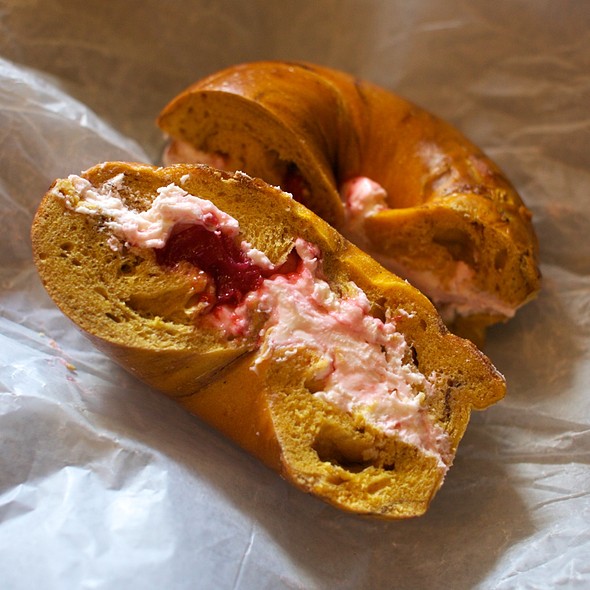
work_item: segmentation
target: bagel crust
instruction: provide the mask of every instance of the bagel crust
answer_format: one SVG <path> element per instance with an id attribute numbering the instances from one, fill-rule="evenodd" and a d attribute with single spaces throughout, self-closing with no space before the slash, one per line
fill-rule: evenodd
<path id="1" fill-rule="evenodd" d="M 504 397 L 504 379 L 474 344 L 448 332 L 430 301 L 412 286 L 386 270 L 289 195 L 243 173 L 230 174 L 202 165 L 177 165 L 165 168 L 111 161 L 55 182 L 42 200 L 32 226 L 34 259 L 45 288 L 59 307 L 105 353 L 143 381 L 155 387 L 228 436 L 297 487 L 345 511 L 391 519 L 423 515 L 446 476 L 473 409 L 483 409 Z"/>
<path id="2" fill-rule="evenodd" d="M 307 63 L 277 62 L 255 62 L 230 67 L 198 81 L 172 100 L 162 111 L 157 122 L 171 140 L 163 157 L 166 163 L 203 162 L 229 171 L 240 170 L 284 189 L 392 271 L 405 278 L 429 296 L 452 330 L 482 344 L 487 326 L 509 319 L 521 305 L 534 298 L 540 287 L 537 240 L 531 221 L 531 213 L 503 173 L 485 154 L 449 124 L 383 88 L 335 70 Z"/>

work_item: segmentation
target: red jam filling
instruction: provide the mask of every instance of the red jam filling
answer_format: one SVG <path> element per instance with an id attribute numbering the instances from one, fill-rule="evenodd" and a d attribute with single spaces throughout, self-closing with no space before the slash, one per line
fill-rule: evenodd
<path id="1" fill-rule="evenodd" d="M 158 264 L 172 268 L 181 262 L 186 261 L 209 275 L 214 282 L 216 295 L 215 305 L 238 305 L 248 293 L 259 288 L 264 279 L 278 273 L 287 274 L 295 271 L 298 263 L 298 256 L 293 249 L 281 267 L 266 269 L 257 266 L 240 248 L 235 238 L 218 231 L 212 231 L 200 225 L 193 225 L 170 236 L 164 247 L 155 251 Z"/>
<path id="2" fill-rule="evenodd" d="M 265 277 L 264 270 L 254 264 L 240 249 L 233 238 L 219 232 L 211 231 L 200 225 L 194 225 L 170 236 L 167 242 L 163 248 L 156 250 L 156 258 L 159 264 L 169 267 L 173 267 L 184 260 L 207 273 L 215 283 L 217 303 L 237 305 L 247 293 L 260 287 Z"/>

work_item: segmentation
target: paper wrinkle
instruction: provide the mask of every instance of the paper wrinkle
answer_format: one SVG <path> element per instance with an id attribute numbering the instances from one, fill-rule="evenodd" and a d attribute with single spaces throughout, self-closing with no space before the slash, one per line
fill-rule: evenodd
<path id="1" fill-rule="evenodd" d="M 237 589 L 241 587 L 242 581 L 242 577 L 249 558 L 250 554 L 252 550 L 255 538 L 255 528 L 253 524 L 248 539 L 247 544 L 240 559 L 239 558 L 238 566 L 234 583 L 233 582 L 232 588 Z"/>
<path id="2" fill-rule="evenodd" d="M 590 18 L 584 4 L 523 1 L 518 10 L 485 2 L 369 2 L 359 17 L 357 3 L 282 3 L 275 5 L 194 2 L 188 12 L 181 0 L 148 27 L 127 4 L 118 5 L 109 19 L 98 2 L 46 4 L 35 1 L 3 6 L 0 43 L 0 215 L 3 239 L 0 260 L 0 581 L 10 590 L 81 588 L 340 588 L 415 588 L 452 587 L 457 589 L 586 588 L 590 585 L 590 395 L 590 199 L 590 69 Z M 152 121 L 169 98 L 200 76 L 241 60 L 273 57 L 317 61 L 348 70 L 390 87 L 456 124 L 500 164 L 532 210 L 541 245 L 543 292 L 508 324 L 492 328 L 486 351 L 509 382 L 506 400 L 474 416 L 446 481 L 424 518 L 387 524 L 346 515 L 295 489 L 168 400 L 137 382 L 97 351 L 55 307 L 43 289 L 32 263 L 29 232 L 34 210 L 53 179 L 81 171 L 103 160 L 156 161 L 163 139 Z M 161 7 L 146 0 L 145 13 Z"/>

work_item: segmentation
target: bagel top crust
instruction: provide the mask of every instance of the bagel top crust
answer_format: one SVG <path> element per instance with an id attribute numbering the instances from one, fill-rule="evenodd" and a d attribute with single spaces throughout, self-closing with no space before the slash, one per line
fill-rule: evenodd
<path id="1" fill-rule="evenodd" d="M 195 83 L 171 101 L 161 112 L 157 123 L 168 136 L 203 152 L 229 158 L 228 169 L 238 169 L 286 189 L 285 174 L 295 171 L 304 189 L 295 197 L 392 270 L 413 282 L 436 302 L 436 289 L 452 292 L 461 272 L 470 274 L 471 302 L 485 297 L 494 304 L 449 315 L 449 326 L 481 340 L 487 325 L 508 319 L 519 306 L 533 298 L 539 290 L 538 245 L 529 210 L 498 166 L 451 125 L 393 93 L 342 72 L 312 64 L 268 61 L 242 64 L 222 70 Z M 368 177 L 380 185 L 387 194 L 386 207 L 366 217 L 361 232 L 352 232 L 341 192 L 343 184 L 356 177 Z"/>
<path id="2" fill-rule="evenodd" d="M 75 209 L 82 198 L 73 179 L 59 179 L 42 200 L 32 227 L 33 257 L 45 287 L 58 306 L 100 348 L 134 375 L 165 393 L 221 431 L 300 488 L 344 510 L 387 518 L 404 518 L 424 513 L 446 474 L 434 457 L 363 422 L 362 416 L 342 411 L 314 395 L 314 368 L 317 363 L 313 350 L 303 348 L 282 358 L 271 357 L 254 370 L 259 353 L 256 331 L 247 337 L 234 339 L 201 321 L 193 303 L 195 292 L 194 269 L 162 267 L 152 249 L 122 242 L 114 247 L 108 218 L 96 211 Z M 448 468 L 467 426 L 471 410 L 485 408 L 505 395 L 504 379 L 475 345 L 448 332 L 428 299 L 346 240 L 323 220 L 279 190 L 239 173 L 232 175 L 203 166 L 179 165 L 166 168 L 115 162 L 98 165 L 80 176 L 97 190 L 109 184 L 127 208 L 139 212 L 148 210 L 162 187 L 181 186 L 189 194 L 206 199 L 239 222 L 240 238 L 265 254 L 272 263 L 281 264 L 298 238 L 319 248 L 322 276 L 337 297 L 347 296 L 353 283 L 367 295 L 371 316 L 393 322 L 407 345 L 405 362 L 430 380 L 432 388 L 424 398 L 423 417 L 437 427 L 448 441 L 446 464 Z"/>

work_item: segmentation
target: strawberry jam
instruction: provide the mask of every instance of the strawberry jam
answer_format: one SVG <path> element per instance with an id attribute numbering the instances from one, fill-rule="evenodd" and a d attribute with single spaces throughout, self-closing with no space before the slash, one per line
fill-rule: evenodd
<path id="1" fill-rule="evenodd" d="M 183 261 L 189 262 L 209 275 L 214 282 L 216 290 L 216 303 L 237 305 L 247 293 L 260 287 L 265 277 L 265 271 L 256 265 L 241 251 L 234 238 L 217 231 L 212 231 L 200 225 L 193 225 L 170 236 L 166 244 L 163 248 L 156 250 L 156 258 L 159 264 L 170 268 Z"/>

